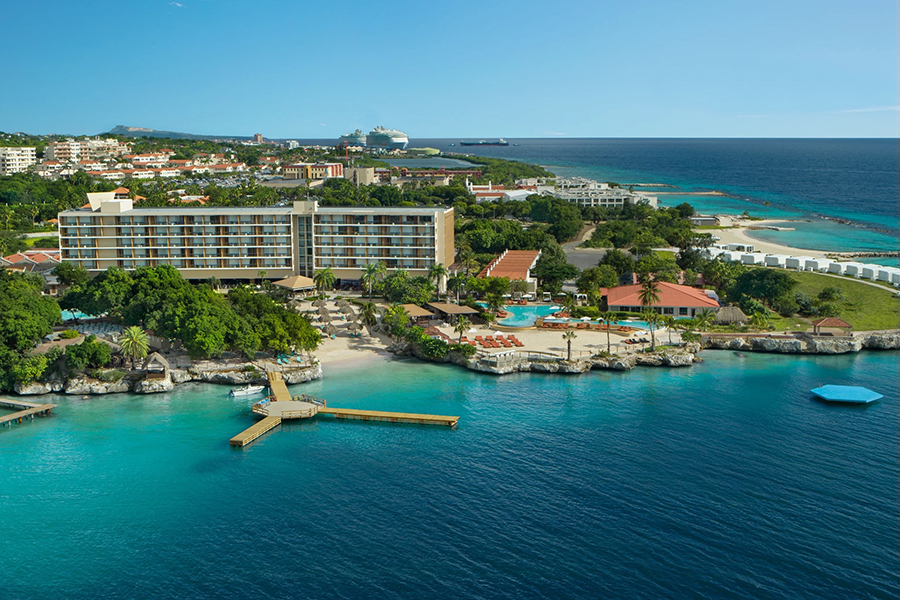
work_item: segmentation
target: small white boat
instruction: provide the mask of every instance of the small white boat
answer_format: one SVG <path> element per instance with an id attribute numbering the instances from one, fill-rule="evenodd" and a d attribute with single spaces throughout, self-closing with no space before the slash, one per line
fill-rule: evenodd
<path id="1" fill-rule="evenodd" d="M 235 397 L 242 396 L 247 396 L 254 395 L 260 393 L 265 390 L 265 386 L 259 385 L 246 385 L 238 388 L 234 388 L 229 392 L 229 396 Z"/>

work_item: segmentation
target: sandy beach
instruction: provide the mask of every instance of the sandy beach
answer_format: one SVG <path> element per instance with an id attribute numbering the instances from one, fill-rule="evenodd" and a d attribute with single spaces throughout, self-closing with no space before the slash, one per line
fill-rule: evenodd
<path id="1" fill-rule="evenodd" d="M 791 222 L 787 220 L 770 220 L 752 221 L 720 216 L 720 221 L 726 226 L 732 226 L 732 228 L 712 230 L 699 229 L 695 230 L 699 233 L 710 233 L 720 238 L 719 244 L 748 244 L 753 245 L 756 251 L 771 254 L 780 254 L 798 256 L 810 256 L 814 258 L 825 257 L 826 254 L 841 254 L 820 249 L 808 249 L 757 240 L 750 233 L 750 227 L 758 227 L 764 225 L 773 225 Z"/>

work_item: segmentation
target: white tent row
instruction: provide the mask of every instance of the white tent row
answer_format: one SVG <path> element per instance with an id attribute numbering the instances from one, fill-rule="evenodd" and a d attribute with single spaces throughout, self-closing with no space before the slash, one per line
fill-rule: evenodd
<path id="1" fill-rule="evenodd" d="M 719 258 L 727 262 L 737 262 L 747 265 L 757 265 L 805 271 L 836 274 L 900 285 L 900 268 L 851 261 L 845 262 L 839 262 L 832 259 L 806 256 L 791 256 L 779 254 L 767 254 L 759 252 L 746 252 L 726 249 L 722 247 L 714 247 L 706 249 L 706 255 L 710 258 Z"/>

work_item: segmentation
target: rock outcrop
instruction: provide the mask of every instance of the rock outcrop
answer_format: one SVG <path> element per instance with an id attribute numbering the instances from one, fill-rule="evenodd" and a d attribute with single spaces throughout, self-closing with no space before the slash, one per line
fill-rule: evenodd
<path id="1" fill-rule="evenodd" d="M 145 378 L 135 383 L 133 390 L 136 393 L 144 394 L 161 393 L 169 392 L 173 390 L 176 385 L 168 374 L 166 377 L 160 379 L 158 378 Z"/>
<path id="2" fill-rule="evenodd" d="M 125 378 L 115 382 L 105 382 L 82 375 L 71 378 L 67 381 L 64 390 L 64 394 L 75 395 L 98 395 L 116 393 L 124 393 L 132 391 L 132 382 Z"/>
<path id="3" fill-rule="evenodd" d="M 704 348 L 755 352 L 793 354 L 813 354 L 830 355 L 860 352 L 864 349 L 874 349 L 883 350 L 900 349 L 900 334 L 891 332 L 880 333 L 860 334 L 849 337 L 822 337 L 803 334 L 787 337 L 754 336 L 750 335 L 738 337 L 704 337 L 702 343 Z"/>
<path id="4" fill-rule="evenodd" d="M 16 383 L 14 386 L 14 393 L 21 395 L 39 395 L 62 392 L 65 388 L 65 383 L 58 380 L 47 382 L 34 382 L 27 384 L 22 384 Z"/>

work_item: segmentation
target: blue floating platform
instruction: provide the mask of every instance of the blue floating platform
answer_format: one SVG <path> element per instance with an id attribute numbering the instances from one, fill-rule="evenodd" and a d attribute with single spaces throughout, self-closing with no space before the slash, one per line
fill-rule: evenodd
<path id="1" fill-rule="evenodd" d="M 827 385 L 811 390 L 811 393 L 826 401 L 847 403 L 864 404 L 873 402 L 882 398 L 884 396 L 864 387 L 858 386 Z"/>

